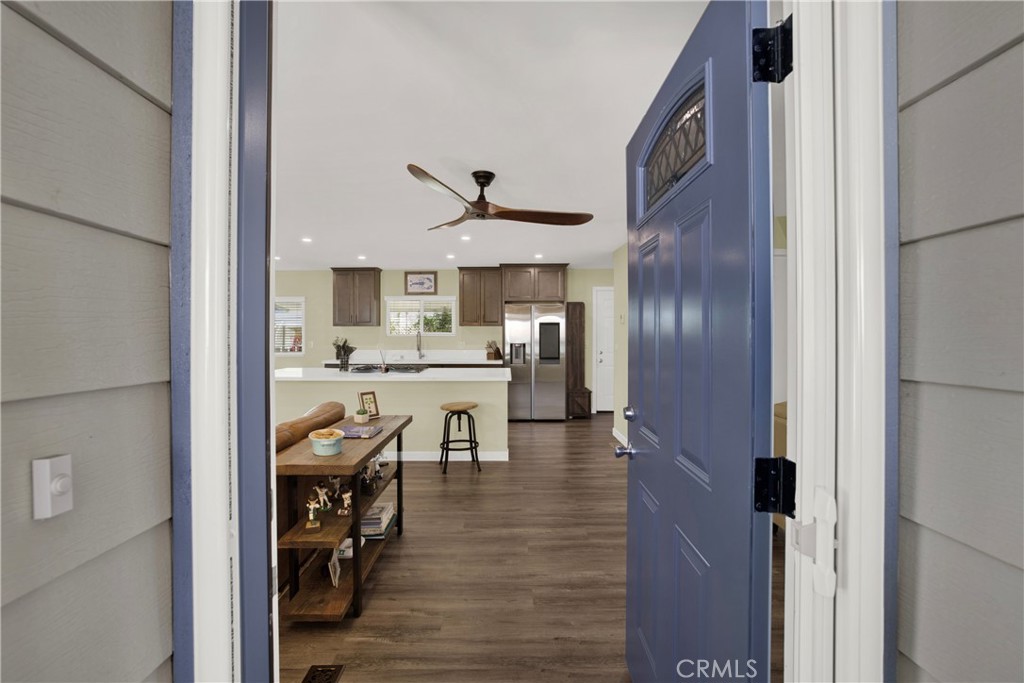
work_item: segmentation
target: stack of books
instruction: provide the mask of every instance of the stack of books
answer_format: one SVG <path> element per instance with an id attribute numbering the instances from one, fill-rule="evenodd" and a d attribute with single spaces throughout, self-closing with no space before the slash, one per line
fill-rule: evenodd
<path id="1" fill-rule="evenodd" d="M 381 503 L 371 506 L 361 521 L 361 533 L 365 538 L 376 539 L 380 539 L 385 537 L 397 520 L 394 504 L 388 501 L 387 503 Z"/>

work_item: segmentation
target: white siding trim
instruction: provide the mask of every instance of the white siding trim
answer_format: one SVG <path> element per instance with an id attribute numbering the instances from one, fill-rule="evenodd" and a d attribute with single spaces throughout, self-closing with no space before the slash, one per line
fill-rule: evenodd
<path id="1" fill-rule="evenodd" d="M 884 680 L 885 625 L 886 399 L 886 289 L 897 284 L 886 281 L 884 116 L 883 4 L 881 0 L 855 3 L 835 2 L 836 187 L 838 390 L 837 423 L 837 500 L 839 505 L 837 567 L 838 579 L 835 610 L 835 680 Z"/>
<path id="2" fill-rule="evenodd" d="M 192 493 L 194 654 L 194 678 L 198 681 L 237 681 L 240 674 L 237 577 L 238 539 L 236 503 L 233 499 L 233 462 L 237 445 L 230 419 L 231 383 L 229 361 L 232 310 L 229 295 L 233 231 L 230 221 L 231 138 L 234 118 L 231 97 L 232 79 L 233 3 L 196 3 L 194 8 L 193 93 L 192 301 L 191 346 Z"/>

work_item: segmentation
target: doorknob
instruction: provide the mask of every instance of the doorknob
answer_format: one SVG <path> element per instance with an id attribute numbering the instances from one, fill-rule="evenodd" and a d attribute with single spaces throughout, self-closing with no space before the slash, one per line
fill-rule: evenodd
<path id="1" fill-rule="evenodd" d="M 636 452 L 631 444 L 626 446 L 619 445 L 615 447 L 614 454 L 616 458 L 620 458 L 624 456 L 628 456 L 628 459 L 633 460 L 635 457 Z"/>
<path id="2" fill-rule="evenodd" d="M 637 414 L 635 408 L 632 406 L 627 406 L 623 408 L 623 416 L 625 420 L 629 422 L 633 422 L 636 418 Z"/>

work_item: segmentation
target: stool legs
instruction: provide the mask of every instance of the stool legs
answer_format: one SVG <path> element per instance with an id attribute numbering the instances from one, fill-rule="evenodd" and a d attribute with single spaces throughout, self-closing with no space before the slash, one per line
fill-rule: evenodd
<path id="1" fill-rule="evenodd" d="M 439 464 L 443 466 L 442 473 L 446 474 L 451 450 L 470 451 L 471 461 L 475 463 L 478 471 L 482 471 L 479 460 L 478 448 L 479 444 L 476 433 L 474 416 L 469 411 L 448 411 L 445 417 L 442 440 L 440 444 L 440 451 Z M 462 432 L 462 419 L 464 415 L 467 420 L 468 439 L 453 439 L 451 433 L 451 422 L 453 417 L 457 418 L 457 431 Z M 464 446 L 454 446 L 451 444 L 468 444 Z"/>

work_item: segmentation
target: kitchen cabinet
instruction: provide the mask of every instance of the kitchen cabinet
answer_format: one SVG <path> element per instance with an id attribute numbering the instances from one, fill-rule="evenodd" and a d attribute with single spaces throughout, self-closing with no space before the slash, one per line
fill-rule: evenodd
<path id="1" fill-rule="evenodd" d="M 332 268 L 333 276 L 333 326 L 380 326 L 380 268 Z"/>
<path id="2" fill-rule="evenodd" d="M 530 265 L 524 264 L 502 264 L 501 268 L 503 278 L 504 298 L 505 302 L 561 302 L 565 301 L 567 264 Z"/>
<path id="3" fill-rule="evenodd" d="M 460 326 L 501 326 L 503 321 L 502 272 L 497 266 L 487 268 L 459 268 L 459 294 Z"/>

